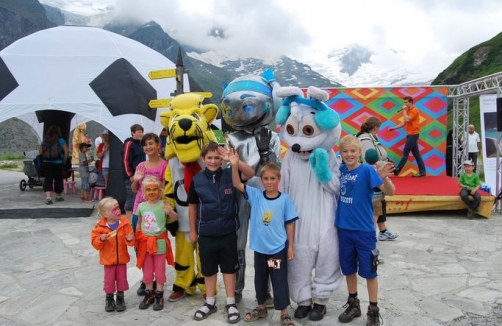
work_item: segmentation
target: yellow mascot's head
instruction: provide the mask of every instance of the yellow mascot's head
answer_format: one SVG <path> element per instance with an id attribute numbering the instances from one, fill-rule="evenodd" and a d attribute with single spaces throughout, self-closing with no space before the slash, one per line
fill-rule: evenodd
<path id="1" fill-rule="evenodd" d="M 210 126 L 212 122 L 216 119 L 218 112 L 218 107 L 213 104 L 203 105 L 204 96 L 192 93 L 176 95 L 169 104 L 169 110 L 160 113 L 161 123 L 166 128 L 168 132 L 165 151 L 165 158 L 169 159 L 175 156 L 183 163 L 192 162 L 196 161 L 200 158 L 203 147 L 210 141 L 216 141 L 216 137 Z"/>

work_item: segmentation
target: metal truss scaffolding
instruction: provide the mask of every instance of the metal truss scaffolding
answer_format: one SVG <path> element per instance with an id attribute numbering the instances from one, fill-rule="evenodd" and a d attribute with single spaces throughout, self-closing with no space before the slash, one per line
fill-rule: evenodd
<path id="1" fill-rule="evenodd" d="M 453 86 L 448 86 L 448 97 L 453 99 L 453 135 L 452 148 L 453 152 L 452 159 L 452 165 L 453 169 L 452 174 L 454 177 L 458 177 L 462 168 L 462 162 L 468 158 L 468 145 L 467 136 L 469 121 L 469 101 L 470 97 L 477 96 L 483 94 L 497 94 L 500 98 L 502 87 L 502 72 L 501 72 L 473 80 L 468 82 Z M 496 194 L 498 194 L 500 189 L 499 182 L 499 177 L 500 171 L 497 172 L 497 185 Z M 499 166 L 499 155 L 497 155 L 497 166 Z"/>
<path id="2" fill-rule="evenodd" d="M 468 156 L 468 147 L 467 136 L 469 121 L 469 98 L 477 95 L 495 93 L 500 94 L 502 85 L 502 71 L 491 75 L 480 78 L 457 85 L 448 87 L 448 97 L 453 99 L 453 140 L 452 144 L 453 154 L 452 156 L 453 176 L 458 177 L 461 171 L 462 163 Z"/>

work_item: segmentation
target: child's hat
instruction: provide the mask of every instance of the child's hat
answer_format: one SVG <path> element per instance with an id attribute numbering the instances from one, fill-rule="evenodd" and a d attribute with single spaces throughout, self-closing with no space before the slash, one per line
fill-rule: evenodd
<path id="1" fill-rule="evenodd" d="M 472 160 L 465 160 L 463 163 L 463 165 L 469 165 L 474 166 L 474 164 Z"/>

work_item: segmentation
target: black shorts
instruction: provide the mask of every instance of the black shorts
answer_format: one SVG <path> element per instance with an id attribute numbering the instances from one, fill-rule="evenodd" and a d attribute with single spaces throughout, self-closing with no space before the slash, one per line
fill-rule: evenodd
<path id="1" fill-rule="evenodd" d="M 237 253 L 237 234 L 233 232 L 229 234 L 220 236 L 199 236 L 198 240 L 199 248 L 199 253 L 201 264 L 201 271 L 204 276 L 211 276 L 218 273 L 218 267 L 220 268 L 220 272 L 224 274 L 233 274 L 237 272 L 239 268 Z"/>

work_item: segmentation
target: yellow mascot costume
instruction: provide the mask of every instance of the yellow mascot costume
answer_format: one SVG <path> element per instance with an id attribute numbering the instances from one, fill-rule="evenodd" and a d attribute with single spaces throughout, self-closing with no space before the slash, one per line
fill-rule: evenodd
<path id="1" fill-rule="evenodd" d="M 169 298 L 171 302 L 177 301 L 187 295 L 194 295 L 197 285 L 201 292 L 205 294 L 204 277 L 200 270 L 200 262 L 197 244 L 191 244 L 189 237 L 190 227 L 189 223 L 187 197 L 192 177 L 203 169 L 204 165 L 201 158 L 201 153 L 204 146 L 211 141 L 216 141 L 216 137 L 210 127 L 211 123 L 216 119 L 218 112 L 218 107 L 213 104 L 203 105 L 204 96 L 198 94 L 188 93 L 175 96 L 170 103 L 167 111 L 161 113 L 161 122 L 168 132 L 166 141 L 165 156 L 169 163 L 165 173 L 166 186 L 164 196 L 179 214 L 178 229 L 175 236 L 175 263 L 176 277 L 173 283 L 173 291 Z"/>

